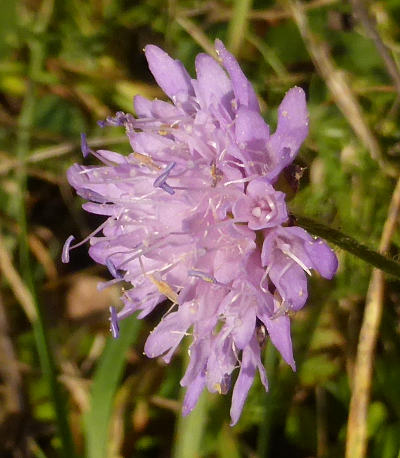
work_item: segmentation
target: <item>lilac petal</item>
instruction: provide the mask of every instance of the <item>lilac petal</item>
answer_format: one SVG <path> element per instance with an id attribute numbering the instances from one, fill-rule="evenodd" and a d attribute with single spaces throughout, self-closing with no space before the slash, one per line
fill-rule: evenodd
<path id="1" fill-rule="evenodd" d="M 259 113 L 260 110 L 256 94 L 250 83 L 242 71 L 236 59 L 231 53 L 227 51 L 224 45 L 220 40 L 215 40 L 215 46 L 217 53 L 222 60 L 222 62 L 228 73 L 231 79 L 235 97 L 239 106 L 244 106 Z"/>
<path id="2" fill-rule="evenodd" d="M 168 148 L 173 148 L 175 144 L 173 140 L 155 134 L 153 133 L 141 132 L 129 137 L 131 145 L 134 151 L 138 152 L 138 153 L 147 155 L 151 157 L 155 157 L 158 152 L 163 152 L 164 155 Z"/>
<path id="3" fill-rule="evenodd" d="M 292 343 L 290 331 L 290 318 L 287 316 L 280 316 L 270 320 L 266 320 L 265 324 L 269 335 L 273 344 L 278 350 L 282 356 L 285 361 L 292 367 L 293 371 L 296 371 L 296 367 L 293 355 Z"/>
<path id="4" fill-rule="evenodd" d="M 172 104 L 161 100 L 156 99 L 151 101 L 137 94 L 134 98 L 134 106 L 136 113 L 139 118 L 146 118 L 150 119 L 153 118 L 153 121 L 160 118 L 160 121 L 176 120 L 178 118 L 182 116 L 182 112 L 178 108 Z"/>
<path id="5" fill-rule="evenodd" d="M 138 316 L 139 320 L 148 315 L 157 305 L 165 299 L 165 295 L 164 297 L 149 280 L 146 280 L 142 283 L 136 285 L 125 293 L 122 297 L 124 304 L 124 308 L 119 313 L 120 320 L 130 315 L 136 311 L 141 310 Z"/>
<path id="6" fill-rule="evenodd" d="M 283 253 L 282 256 L 276 257 L 273 264 L 270 269 L 269 276 L 279 292 L 281 296 L 290 306 L 294 310 L 298 310 L 303 307 L 308 297 L 307 282 L 306 275 L 301 267 L 287 258 Z"/>
<path id="7" fill-rule="evenodd" d="M 313 263 L 313 267 L 325 278 L 330 279 L 334 276 L 337 270 L 338 266 L 338 260 L 333 250 L 321 239 L 318 239 L 313 242 L 305 243 L 305 249 Z"/>
<path id="8" fill-rule="evenodd" d="M 280 353 L 283 358 L 292 368 L 295 372 L 296 367 L 293 355 L 292 343 L 290 331 L 290 318 L 287 316 L 279 316 L 275 318 L 270 318 L 266 312 L 259 309 L 257 315 L 264 324 L 267 330 L 269 336 L 273 344 Z"/>
<path id="9" fill-rule="evenodd" d="M 276 132 L 285 135 L 289 133 L 293 136 L 293 140 L 296 145 L 300 145 L 304 140 L 308 134 L 309 124 L 309 117 L 306 102 L 306 97 L 302 88 L 298 87 L 293 87 L 287 92 L 278 109 L 278 124 Z"/>
<path id="10" fill-rule="evenodd" d="M 174 121 L 179 119 L 182 115 L 181 110 L 171 103 L 156 99 L 152 103 L 151 111 L 153 115 L 163 121 L 168 122 Z"/>
<path id="11" fill-rule="evenodd" d="M 219 249 L 216 253 L 214 259 L 214 276 L 218 282 L 225 284 L 237 278 L 238 271 L 241 271 L 241 264 L 244 259 L 244 253 L 250 253 L 255 247 L 255 243 L 250 239 L 245 239 L 232 244 L 232 249 Z"/>
<path id="12" fill-rule="evenodd" d="M 233 350 L 233 342 L 230 331 L 230 326 L 225 325 L 211 343 L 211 350 L 207 361 L 206 372 L 206 381 L 207 387 L 210 392 L 216 392 L 225 394 L 228 390 L 230 385 L 230 375 L 237 364 L 237 358 Z"/>
<path id="13" fill-rule="evenodd" d="M 186 309 L 180 309 L 176 312 L 171 313 L 164 318 L 152 332 L 149 336 L 146 341 L 144 350 L 146 355 L 151 358 L 157 357 L 162 355 L 171 350 L 171 354 L 167 355 L 172 357 L 172 352 L 175 350 L 185 335 L 194 318 L 190 312 L 189 307 L 184 308 Z"/>
<path id="14" fill-rule="evenodd" d="M 232 210 L 233 216 L 234 214 L 235 221 L 242 222 L 248 222 L 251 216 L 251 209 L 253 201 L 251 198 L 246 195 L 242 195 L 239 199 L 237 199 L 233 206 Z"/>
<path id="15" fill-rule="evenodd" d="M 268 146 L 275 167 L 271 171 L 269 177 L 273 179 L 294 159 L 301 145 L 308 134 L 309 122 L 305 94 L 303 90 L 298 87 L 294 87 L 287 92 L 278 110 L 278 123 L 276 131 L 270 138 Z"/>
<path id="16" fill-rule="evenodd" d="M 188 387 L 184 399 L 182 409 L 182 416 L 186 416 L 192 411 L 196 404 L 204 388 L 206 383 L 206 379 L 204 371 L 201 371 L 198 375 L 191 383 Z"/>
<path id="17" fill-rule="evenodd" d="M 152 108 L 152 101 L 149 100 L 139 95 L 135 95 L 137 96 L 134 96 L 134 107 L 136 114 L 139 118 L 150 118 L 152 114 L 151 110 Z"/>
<path id="18" fill-rule="evenodd" d="M 179 95 L 185 96 L 186 98 L 190 95 L 193 95 L 193 90 L 190 76 L 185 69 L 180 61 L 172 59 L 166 52 L 154 45 L 147 45 L 145 48 L 145 53 L 150 70 L 158 84 L 163 90 L 167 96 L 173 100 Z"/>
<path id="19" fill-rule="evenodd" d="M 180 381 L 181 386 L 190 386 L 198 376 L 205 369 L 208 357 L 210 353 L 210 338 L 203 339 L 194 341 L 190 347 L 190 360 L 184 376 Z"/>
<path id="20" fill-rule="evenodd" d="M 265 151 L 266 145 L 269 138 L 269 127 L 259 113 L 243 106 L 238 109 L 235 124 L 235 133 L 236 139 L 240 146 L 247 147 L 252 149 Z"/>
<path id="21" fill-rule="evenodd" d="M 234 426 L 239 420 L 249 390 L 254 380 L 255 373 L 258 366 L 260 351 L 256 337 L 253 336 L 252 341 L 243 349 L 241 365 L 239 375 L 236 381 L 232 396 L 232 403 L 230 412 L 231 418 L 231 426 Z"/>
<path id="22" fill-rule="evenodd" d="M 115 206 L 111 204 L 100 204 L 92 202 L 85 202 L 82 206 L 83 209 L 88 212 L 91 213 L 99 215 L 111 216 L 115 216 L 116 210 Z"/>
<path id="23" fill-rule="evenodd" d="M 266 373 L 265 368 L 261 360 L 260 355 L 258 357 L 257 363 L 257 367 L 262 385 L 264 386 L 265 391 L 268 391 L 269 388 L 268 381 Z"/>
<path id="24" fill-rule="evenodd" d="M 101 149 L 96 151 L 96 155 L 100 158 L 107 161 L 112 162 L 115 164 L 125 164 L 128 162 L 127 161 L 126 157 L 118 153 L 112 152 L 114 151 L 105 150 Z"/>
<path id="25" fill-rule="evenodd" d="M 233 97 L 232 86 L 230 81 L 225 72 L 217 62 L 211 57 L 205 54 L 199 54 L 196 58 L 196 69 L 198 86 L 201 97 L 204 101 L 206 107 L 209 107 L 215 100 L 230 111 L 232 110 L 230 103 Z"/>
<path id="26" fill-rule="evenodd" d="M 248 307 L 247 311 L 238 318 L 237 321 L 236 326 L 233 331 L 233 338 L 236 345 L 239 349 L 245 348 L 248 344 L 251 338 L 255 328 L 256 322 L 256 315 L 254 307 Z"/>

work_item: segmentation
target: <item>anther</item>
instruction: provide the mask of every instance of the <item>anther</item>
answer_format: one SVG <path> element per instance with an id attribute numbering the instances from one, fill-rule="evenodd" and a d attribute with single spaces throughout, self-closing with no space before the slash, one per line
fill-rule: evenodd
<path id="1" fill-rule="evenodd" d="M 175 162 L 171 162 L 159 176 L 154 180 L 153 185 L 155 187 L 157 187 L 162 189 L 168 193 L 172 195 L 175 193 L 174 189 L 165 182 L 168 178 L 171 171 L 175 166 L 176 164 Z"/>
<path id="2" fill-rule="evenodd" d="M 118 315 L 114 306 L 110 306 L 109 308 L 110 316 L 109 321 L 110 319 L 110 330 L 112 334 L 113 338 L 115 338 L 115 339 L 119 337 L 119 332 Z"/>

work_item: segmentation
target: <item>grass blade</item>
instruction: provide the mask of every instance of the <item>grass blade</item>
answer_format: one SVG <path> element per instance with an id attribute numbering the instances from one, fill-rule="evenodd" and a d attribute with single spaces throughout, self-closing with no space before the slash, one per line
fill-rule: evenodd
<path id="1" fill-rule="evenodd" d="M 93 378 L 93 383 L 91 391 L 90 409 L 85 415 L 84 420 L 86 435 L 86 456 L 89 458 L 103 458 L 107 456 L 108 437 L 109 427 L 114 397 L 118 384 L 122 376 L 126 361 L 126 354 L 128 349 L 135 341 L 139 333 L 141 323 L 134 315 L 121 323 L 120 335 L 118 339 L 109 339 L 100 360 Z"/>
<path id="2" fill-rule="evenodd" d="M 251 9 L 252 5 L 252 0 L 236 0 L 234 3 L 234 7 L 232 17 L 229 24 L 228 33 L 227 46 L 230 51 L 235 55 L 237 54 L 243 41 L 244 41 L 248 18 L 248 14 Z"/>

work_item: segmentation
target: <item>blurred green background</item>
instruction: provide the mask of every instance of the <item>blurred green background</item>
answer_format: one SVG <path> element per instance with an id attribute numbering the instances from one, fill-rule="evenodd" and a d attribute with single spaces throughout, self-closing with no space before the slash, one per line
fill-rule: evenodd
<path id="1" fill-rule="evenodd" d="M 340 457 L 345 455 L 346 430 L 359 331 L 363 316 L 372 267 L 336 247 L 341 269 L 332 282 L 311 278 L 309 305 L 292 319 L 297 373 L 293 373 L 267 342 L 265 360 L 271 391 L 266 395 L 256 380 L 238 426 L 229 428 L 229 396 L 204 395 L 195 411 L 183 421 L 180 416 L 180 380 L 187 359 L 183 348 L 168 367 L 158 360 L 148 360 L 142 355 L 144 340 L 160 317 L 155 313 L 141 323 L 133 318 L 123 323 L 120 340 L 112 341 L 108 329 L 108 306 L 119 302 L 119 287 L 97 292 L 96 285 L 110 275 L 91 261 L 85 248 L 72 252 L 70 265 L 61 265 L 60 256 L 63 241 L 71 234 L 84 238 L 102 220 L 83 212 L 64 175 L 69 164 L 82 161 L 79 144 L 81 131 L 87 134 L 90 145 L 127 152 L 129 147 L 121 129 L 100 129 L 95 123 L 118 110 L 132 111 L 132 96 L 162 97 L 147 68 L 142 48 L 150 42 L 161 46 L 193 72 L 196 53 L 213 51 L 213 40 L 220 37 L 237 57 L 259 95 L 264 117 L 274 127 L 277 107 L 286 90 L 297 84 L 307 91 L 310 114 L 310 133 L 296 161 L 305 169 L 298 194 L 290 203 L 290 210 L 348 234 L 377 250 L 400 166 L 399 87 L 376 45 L 381 41 L 393 60 L 396 72 L 400 49 L 400 4 L 399 0 L 369 2 L 370 30 L 353 13 L 358 3 L 335 0 L 311 0 L 307 2 L 255 0 L 144 0 L 1 0 L 0 19 L 0 456 L 9 457 L 214 457 Z M 379 458 L 399 457 L 400 441 L 400 280 L 386 277 L 382 321 L 374 359 L 371 398 L 367 414 L 368 456 Z M 396 230 L 385 254 L 398 261 L 400 237 Z"/>

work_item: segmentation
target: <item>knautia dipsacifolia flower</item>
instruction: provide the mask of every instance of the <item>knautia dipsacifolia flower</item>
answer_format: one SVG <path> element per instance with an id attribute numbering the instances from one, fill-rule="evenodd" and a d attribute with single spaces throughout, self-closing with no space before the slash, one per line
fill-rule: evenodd
<path id="1" fill-rule="evenodd" d="M 273 189 L 279 174 L 292 162 L 308 132 L 308 117 L 304 92 L 298 86 L 288 91 L 279 108 L 277 130 L 272 134 L 261 116 L 256 94 L 234 58 L 219 40 L 215 46 L 223 67 L 208 55 L 199 54 L 196 59 L 197 79 L 192 79 L 179 61 L 174 60 L 156 46 L 148 45 L 145 52 L 150 69 L 158 84 L 173 103 L 136 97 L 134 103 L 136 117 L 120 112 L 113 118 L 109 118 L 101 125 L 124 126 L 133 152 L 126 156 L 106 150 L 91 151 L 82 135 L 83 155 L 92 154 L 102 162 L 102 166 L 73 165 L 68 171 L 69 182 L 87 202 L 82 206 L 86 211 L 106 216 L 104 223 L 86 239 L 90 241 L 89 255 L 97 262 L 106 266 L 114 278 L 109 283 L 126 282 L 133 287 L 122 294 L 123 308 L 118 312 L 111 307 L 111 330 L 114 337 L 118 337 L 119 321 L 136 311 L 142 319 L 161 303 L 166 313 L 146 341 L 145 352 L 149 357 L 161 357 L 168 363 L 185 335 L 191 335 L 190 362 L 181 383 L 187 388 L 182 413 L 187 414 L 193 409 L 203 389 L 225 394 L 230 388 L 232 374 L 236 368 L 240 370 L 233 390 L 231 413 L 232 425 L 238 421 L 249 390 L 257 370 L 267 390 L 267 379 L 260 355 L 263 339 L 267 335 L 289 365 L 295 370 L 288 312 L 303 307 L 307 298 L 307 275 L 314 269 L 327 278 L 331 278 L 337 270 L 337 257 L 322 240 L 313 238 L 303 229 L 289 225 L 284 193 Z M 68 263 L 69 251 L 83 243 L 72 245 L 72 235 L 66 242 L 63 252 L 63 261 Z"/>

